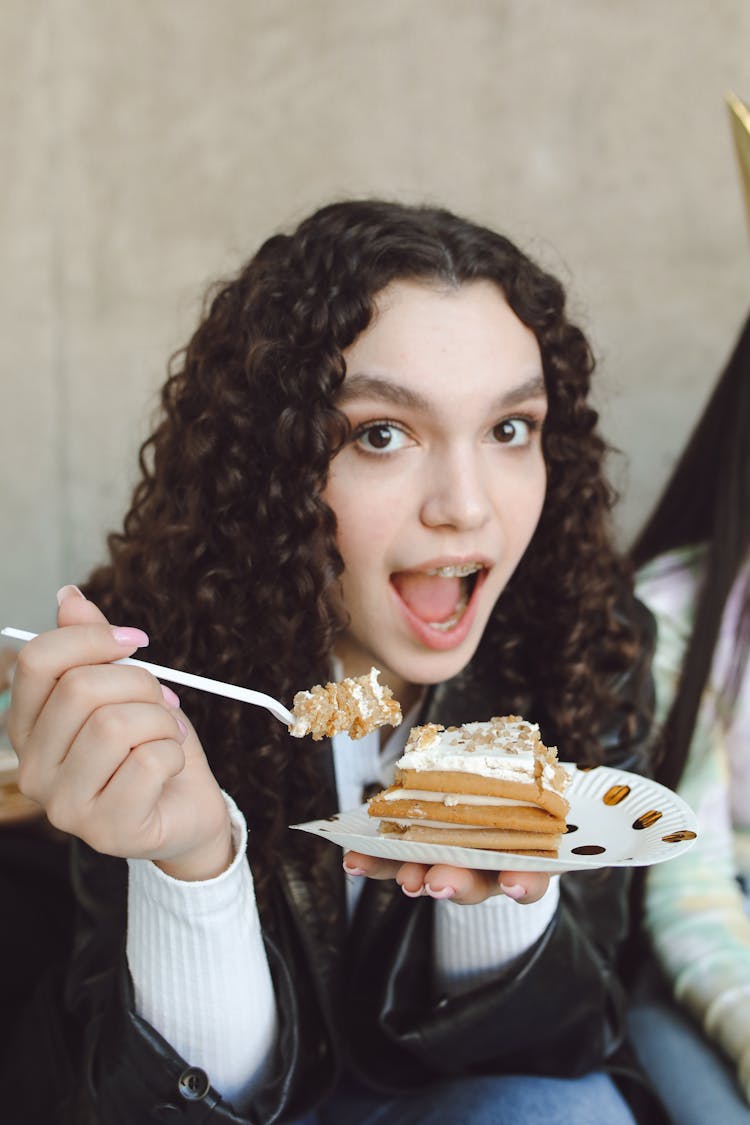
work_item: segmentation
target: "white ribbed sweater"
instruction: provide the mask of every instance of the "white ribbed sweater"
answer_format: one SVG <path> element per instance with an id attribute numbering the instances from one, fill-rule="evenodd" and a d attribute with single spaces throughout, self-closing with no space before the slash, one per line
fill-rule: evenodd
<path id="1" fill-rule="evenodd" d="M 189 883 L 173 880 L 148 860 L 129 860 L 127 957 L 134 984 L 136 1009 L 189 1064 L 201 1066 L 224 1097 L 240 1108 L 263 1080 L 277 1035 L 277 1017 L 272 984 L 264 949 L 250 868 L 245 857 L 246 826 L 233 801 L 228 797 L 236 854 L 232 865 L 215 880 Z M 558 879 L 553 877 L 548 893 L 536 904 L 521 906 L 506 896 L 493 897 L 480 905 L 460 906 L 447 900 L 437 900 L 433 957 L 436 992 L 444 994 L 463 992 L 489 979 L 537 940 L 549 923 L 558 905 Z M 363 787 L 374 782 L 389 785 L 411 725 L 409 715 L 381 749 L 378 731 L 355 742 L 343 734 L 332 739 L 339 808 L 346 809 L 360 804 Z M 362 885 L 361 878 L 346 876 L 350 915 Z"/>

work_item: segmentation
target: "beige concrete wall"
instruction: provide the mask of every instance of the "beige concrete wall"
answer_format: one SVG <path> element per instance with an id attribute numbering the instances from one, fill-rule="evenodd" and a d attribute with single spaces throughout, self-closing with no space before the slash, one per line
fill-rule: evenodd
<path id="1" fill-rule="evenodd" d="M 205 284 L 246 258 L 261 238 L 333 196 L 368 193 L 436 200 L 505 230 L 569 281 L 575 308 L 593 339 L 600 361 L 598 397 L 608 434 L 628 455 L 616 474 L 625 494 L 618 523 L 624 540 L 644 514 L 709 389 L 744 314 L 750 280 L 750 251 L 723 96 L 729 88 L 750 99 L 750 3 L 742 0 L 200 0 L 4 0 L 0 28 L 0 381 L 0 621 L 38 630 L 52 621 L 55 587 L 83 575 L 102 554 L 104 531 L 118 523 L 133 480 L 134 458 L 170 354 L 192 326 Z"/>

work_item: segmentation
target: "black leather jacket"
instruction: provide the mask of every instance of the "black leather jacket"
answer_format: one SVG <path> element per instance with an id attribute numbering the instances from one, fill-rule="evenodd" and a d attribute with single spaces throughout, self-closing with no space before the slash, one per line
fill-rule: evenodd
<path id="1" fill-rule="evenodd" d="M 618 954 L 627 935 L 629 871 L 613 868 L 561 876 L 559 908 L 543 936 L 505 974 L 467 994 L 449 998 L 435 996 L 431 983 L 430 958 L 434 900 L 406 898 L 392 882 L 367 882 L 347 937 L 340 849 L 323 841 L 325 872 L 340 899 L 340 925 L 322 928 L 304 861 L 291 851 L 282 861 L 274 894 L 275 938 L 266 941 L 282 1026 L 272 1079 L 242 1114 L 222 1099 L 203 1072 L 178 1056 L 159 1034 L 136 1014 L 124 952 L 126 879 L 125 862 L 102 856 L 74 842 L 73 869 L 80 914 L 65 994 L 80 1030 L 82 1070 L 66 1120 L 109 1125 L 147 1125 L 165 1122 L 260 1124 L 294 1121 L 327 1095 L 345 1066 L 372 1088 L 388 1092 L 411 1091 L 439 1076 L 515 1072 L 575 1076 L 603 1066 L 625 1083 L 638 1081 L 638 1072 L 623 1048 L 623 992 L 617 973 Z M 647 773 L 646 741 L 651 715 L 651 682 L 642 672 L 650 656 L 646 643 L 638 664 L 616 686 L 623 709 L 613 713 L 604 740 L 606 764 Z M 435 690 L 422 721 L 454 722 L 493 713 L 464 686 L 448 683 Z M 335 812 L 335 787 L 329 753 L 328 779 L 321 793 L 320 816 Z M 623 738 L 623 715 L 634 706 L 638 717 L 636 738 Z"/>

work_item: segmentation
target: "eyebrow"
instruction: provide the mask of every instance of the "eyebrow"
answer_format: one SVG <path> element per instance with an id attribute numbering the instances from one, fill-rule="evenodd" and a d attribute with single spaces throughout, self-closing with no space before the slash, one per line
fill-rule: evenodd
<path id="1" fill-rule="evenodd" d="M 431 404 L 423 395 L 387 378 L 364 373 L 359 374 L 347 375 L 342 385 L 338 401 L 339 405 L 343 405 L 359 398 L 374 398 L 391 404 L 428 412 Z M 494 405 L 498 409 L 510 408 L 530 399 L 547 397 L 546 384 L 542 373 L 536 373 L 499 397 Z"/>

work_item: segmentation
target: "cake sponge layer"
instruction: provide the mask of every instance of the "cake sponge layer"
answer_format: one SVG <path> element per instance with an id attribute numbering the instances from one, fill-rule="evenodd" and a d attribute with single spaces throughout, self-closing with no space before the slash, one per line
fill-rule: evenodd
<path id="1" fill-rule="evenodd" d="M 426 842 L 447 845 L 507 852 L 517 854 L 531 854 L 556 858 L 560 838 L 542 834 L 507 831 L 496 829 L 445 828 L 417 825 L 404 826 L 383 820 L 380 827 L 381 832 L 385 835 L 397 836 L 402 839 L 417 842 Z"/>
<path id="2" fill-rule="evenodd" d="M 496 805 L 460 804 L 461 794 L 448 793 L 443 796 L 450 802 L 430 800 L 429 795 L 419 796 L 414 792 L 395 786 L 372 799 L 368 807 L 369 815 L 394 819 L 427 820 L 455 824 L 474 825 L 559 835 L 566 830 L 564 817 L 557 817 L 536 806 L 520 804 Z M 410 796 L 401 796 L 406 791 Z"/>

